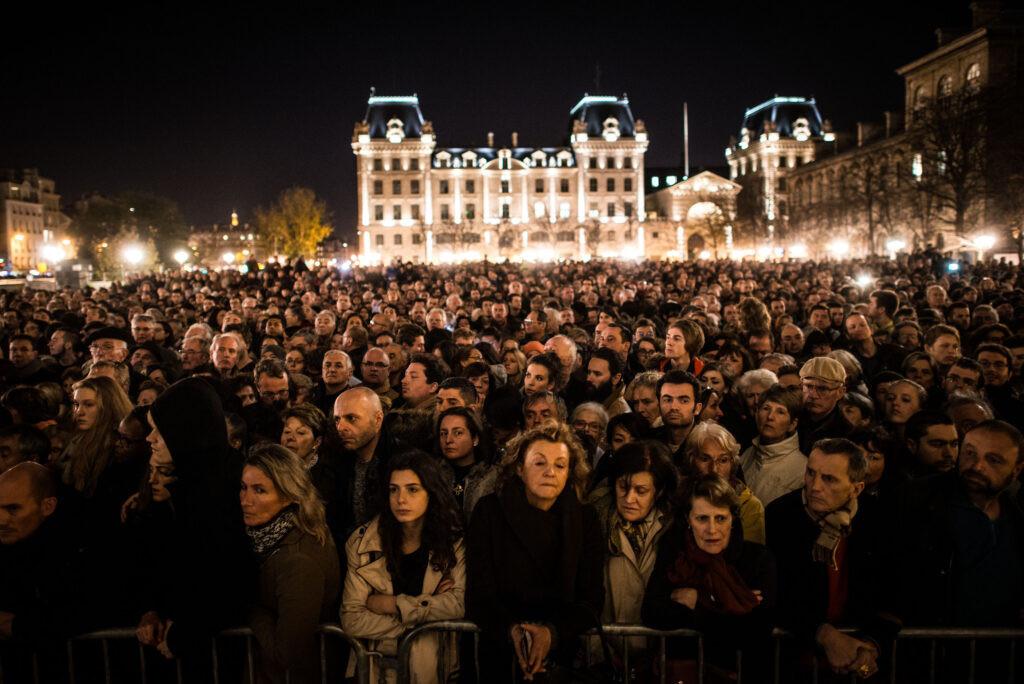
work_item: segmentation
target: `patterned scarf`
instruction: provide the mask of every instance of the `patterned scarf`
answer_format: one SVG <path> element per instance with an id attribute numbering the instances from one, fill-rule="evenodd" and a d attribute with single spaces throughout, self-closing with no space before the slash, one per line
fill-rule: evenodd
<path id="1" fill-rule="evenodd" d="M 285 509 L 270 521 L 262 525 L 254 527 L 246 527 L 246 531 L 250 538 L 253 550 L 258 554 L 262 554 L 275 546 L 295 525 L 292 510 Z"/>
<path id="2" fill-rule="evenodd" d="M 836 549 L 843 538 L 849 535 L 853 518 L 857 511 L 857 498 L 853 497 L 842 507 L 824 515 L 812 511 L 808 506 L 807 502 L 806 489 L 801 491 L 805 511 L 820 528 L 820 533 L 812 549 L 812 557 L 814 561 L 827 563 L 834 570 L 838 569 L 835 557 Z"/>
<path id="3" fill-rule="evenodd" d="M 640 559 L 650 526 L 646 520 L 635 523 L 629 522 L 620 518 L 616 526 L 622 530 L 633 551 L 635 558 Z"/>

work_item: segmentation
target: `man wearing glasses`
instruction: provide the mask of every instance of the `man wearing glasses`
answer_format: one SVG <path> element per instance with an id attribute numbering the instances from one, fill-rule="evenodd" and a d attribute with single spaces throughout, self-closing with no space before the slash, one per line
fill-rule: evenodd
<path id="1" fill-rule="evenodd" d="M 804 408 L 798 423 L 800 450 L 804 455 L 809 453 L 815 442 L 821 439 L 841 437 L 849 433 L 852 428 L 838 407 L 838 402 L 845 392 L 846 373 L 842 365 L 837 361 L 828 357 L 815 357 L 804 363 L 800 371 Z"/>
<path id="2" fill-rule="evenodd" d="M 378 347 L 371 347 L 366 352 L 361 361 L 361 366 L 363 385 L 374 391 L 380 398 L 387 411 L 398 398 L 398 393 L 390 386 L 389 379 L 390 359 L 386 351 Z"/>
<path id="3" fill-rule="evenodd" d="M 104 327 L 91 334 L 86 340 L 93 362 L 104 360 L 116 363 L 124 362 L 128 355 L 128 345 L 130 338 L 126 330 L 110 327 Z"/>
<path id="4" fill-rule="evenodd" d="M 975 355 L 984 377 L 985 394 L 995 413 L 995 417 L 1010 423 L 1019 429 L 1024 425 L 1024 405 L 1011 384 L 1013 357 L 1009 349 L 1000 344 L 986 343 L 977 348 Z"/>

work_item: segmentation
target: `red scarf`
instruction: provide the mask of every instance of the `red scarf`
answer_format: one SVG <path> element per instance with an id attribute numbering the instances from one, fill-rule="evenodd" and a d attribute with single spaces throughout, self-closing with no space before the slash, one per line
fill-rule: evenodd
<path id="1" fill-rule="evenodd" d="M 669 572 L 669 579 L 676 587 L 697 589 L 698 601 L 707 609 L 724 615 L 741 615 L 749 613 L 759 602 L 754 594 L 744 581 L 735 567 L 727 563 L 722 554 L 709 554 L 698 547 L 691 532 L 686 533 L 685 540 L 686 547 L 679 554 Z"/>

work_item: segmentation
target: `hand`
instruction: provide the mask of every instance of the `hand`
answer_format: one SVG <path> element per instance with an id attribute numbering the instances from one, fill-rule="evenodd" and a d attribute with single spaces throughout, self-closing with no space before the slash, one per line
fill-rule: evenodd
<path id="1" fill-rule="evenodd" d="M 762 603 L 764 598 L 761 590 L 752 590 L 752 592 L 757 600 L 758 604 Z"/>
<path id="2" fill-rule="evenodd" d="M 164 637 L 156 646 L 159 653 L 169 660 L 175 658 L 167 643 L 167 637 L 174 621 L 168 620 L 163 630 Z"/>
<path id="3" fill-rule="evenodd" d="M 692 610 L 695 609 L 698 597 L 698 593 L 696 589 L 692 588 L 676 588 L 670 595 L 671 600 L 687 607 Z"/>
<path id="4" fill-rule="evenodd" d="M 398 613 L 396 601 L 394 595 L 378 594 L 373 594 L 368 597 L 365 605 L 371 612 L 382 615 L 395 615 Z"/>
<path id="5" fill-rule="evenodd" d="M 144 645 L 152 646 L 156 646 L 164 640 L 164 635 L 165 627 L 159 615 L 156 611 L 149 611 L 142 616 L 139 624 L 136 629 L 136 634 L 138 641 Z"/>
<path id="6" fill-rule="evenodd" d="M 438 595 L 454 589 L 455 585 L 454 581 L 450 578 L 446 577 L 440 582 L 435 590 L 434 589 L 433 595 Z"/>
<path id="7" fill-rule="evenodd" d="M 858 648 L 857 653 L 857 657 L 850 664 L 846 670 L 846 672 L 855 674 L 862 679 L 866 679 L 877 673 L 878 669 L 876 662 L 879 654 L 873 645 L 864 642 L 864 646 Z"/>
<path id="8" fill-rule="evenodd" d="M 123 524 L 126 520 L 128 513 L 136 508 L 139 496 L 137 492 L 136 494 L 134 494 L 125 501 L 121 508 L 120 515 L 120 519 Z"/>
<path id="9" fill-rule="evenodd" d="M 513 642 L 519 663 L 524 675 L 524 679 L 532 681 L 535 674 L 545 672 L 544 662 L 551 648 L 552 636 L 547 626 L 524 623 L 513 626 L 512 631 Z M 528 633 L 531 646 L 529 653 L 524 653 L 523 635 Z"/>
<path id="10" fill-rule="evenodd" d="M 825 625 L 819 632 L 818 641 L 825 651 L 830 666 L 835 672 L 846 673 L 851 671 L 850 667 L 856 662 L 858 667 L 862 664 L 857 661 L 859 649 L 868 648 L 874 651 L 873 646 L 867 643 L 842 633 L 830 625 Z"/>

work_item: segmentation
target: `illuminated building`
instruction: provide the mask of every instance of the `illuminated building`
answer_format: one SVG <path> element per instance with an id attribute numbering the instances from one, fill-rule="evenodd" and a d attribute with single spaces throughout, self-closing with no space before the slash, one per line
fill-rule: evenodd
<path id="1" fill-rule="evenodd" d="M 262 261 L 266 255 L 262 253 L 259 234 L 249 223 L 239 223 L 237 212 L 232 212 L 230 221 L 210 226 L 191 226 L 187 244 L 192 253 L 189 261 L 209 267 L 219 267 L 228 264 L 241 264 L 252 258 Z"/>
<path id="2" fill-rule="evenodd" d="M 0 213 L 3 222 L 2 245 L 0 256 L 4 261 L 1 270 L 12 268 L 21 271 L 34 270 L 51 270 L 56 265 L 52 262 L 58 250 L 68 251 L 59 245 L 65 240 L 70 218 L 60 211 L 60 195 L 55 193 L 55 184 L 53 180 L 41 177 L 36 169 L 0 170 L 0 202 L 2 206 Z"/>
<path id="3" fill-rule="evenodd" d="M 522 146 L 515 131 L 506 144 L 497 143 L 490 132 L 485 146 L 440 147 L 432 123 L 424 119 L 417 96 L 370 96 L 363 120 L 355 125 L 351 143 L 357 162 L 359 252 L 365 262 L 389 262 L 396 258 L 414 262 L 435 262 L 474 259 L 540 260 L 597 256 L 636 256 L 643 253 L 643 222 L 646 214 L 643 177 L 648 138 L 643 122 L 634 118 L 627 97 L 585 95 L 571 110 L 565 145 L 545 147 Z"/>

